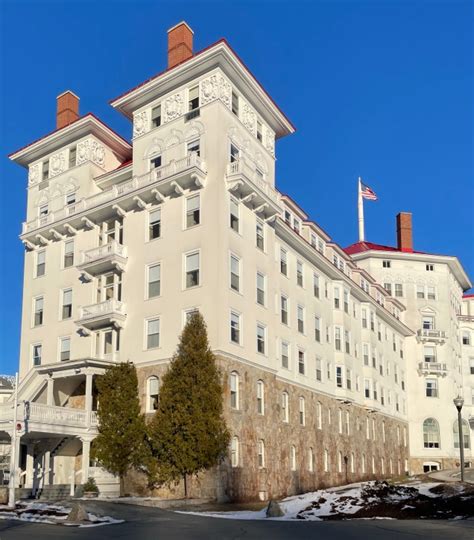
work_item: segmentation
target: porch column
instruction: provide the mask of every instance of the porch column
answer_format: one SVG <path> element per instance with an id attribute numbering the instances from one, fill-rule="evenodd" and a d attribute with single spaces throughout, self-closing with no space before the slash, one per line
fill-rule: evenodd
<path id="1" fill-rule="evenodd" d="M 47 381 L 47 405 L 50 406 L 54 405 L 54 379 L 50 376 Z"/>
<path id="2" fill-rule="evenodd" d="M 27 444 L 26 470 L 25 483 L 25 487 L 29 488 L 33 488 L 34 474 L 34 444 Z"/>
<path id="3" fill-rule="evenodd" d="M 49 485 L 50 483 L 50 473 L 51 455 L 49 450 L 44 453 L 43 474 L 43 485 Z"/>
<path id="4" fill-rule="evenodd" d="M 88 480 L 89 474 L 90 451 L 91 439 L 85 437 L 81 438 L 82 444 L 82 483 L 84 483 Z"/>
<path id="5" fill-rule="evenodd" d="M 93 398 L 92 393 L 93 373 L 86 373 L 85 400 L 86 422 L 87 427 L 91 426 L 90 425 L 90 419 L 92 408 L 92 400 Z"/>
<path id="6" fill-rule="evenodd" d="M 11 437 L 10 463 L 10 471 L 15 471 L 14 478 L 11 482 L 14 481 L 14 486 L 10 483 L 10 487 L 18 488 L 20 484 L 20 476 L 19 476 L 21 472 L 19 468 L 20 456 L 20 435 L 16 433 L 16 437 Z M 16 425 L 12 425 L 12 430 L 16 430 Z"/>

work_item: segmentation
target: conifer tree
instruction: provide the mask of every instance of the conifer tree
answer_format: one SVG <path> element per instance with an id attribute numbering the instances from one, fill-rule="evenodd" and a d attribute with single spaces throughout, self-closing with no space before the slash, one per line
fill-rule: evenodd
<path id="1" fill-rule="evenodd" d="M 225 455 L 229 441 L 229 435 L 223 416 L 223 390 L 214 354 L 210 350 L 205 322 L 201 314 L 197 311 L 189 319 L 181 335 L 177 350 L 162 380 L 160 391 L 158 408 L 149 427 L 149 440 L 157 474 L 155 483 L 169 483 L 184 480 L 185 497 L 188 497 L 187 480 L 188 476 L 210 468 L 219 463 Z"/>
<path id="2" fill-rule="evenodd" d="M 140 467 L 146 456 L 146 429 L 144 417 L 140 410 L 137 375 L 135 367 L 132 363 L 121 363 L 107 368 L 105 374 L 97 378 L 96 384 L 98 391 L 98 434 L 92 445 L 92 455 L 110 472 L 119 476 L 120 480 L 120 496 L 124 495 L 124 476 L 131 467 Z"/>

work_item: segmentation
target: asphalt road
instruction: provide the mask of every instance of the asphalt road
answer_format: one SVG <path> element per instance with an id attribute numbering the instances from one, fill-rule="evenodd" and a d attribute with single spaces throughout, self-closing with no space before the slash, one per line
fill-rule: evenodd
<path id="1" fill-rule="evenodd" d="M 425 521 L 363 520 L 339 522 L 310 522 L 242 521 L 185 515 L 159 509 L 102 502 L 96 502 L 93 509 L 99 513 L 125 519 L 126 523 L 90 528 L 72 528 L 15 521 L 0 521 L 0 540 L 36 540 L 51 539 L 62 540 L 66 538 L 94 540 L 119 539 L 146 540 L 184 540 L 188 539 L 205 540 L 262 540 L 268 538 L 274 540 L 316 539 L 321 540 L 368 540 L 372 539 L 397 540 L 424 538 L 431 540 L 472 540 L 474 536 L 474 521 Z"/>

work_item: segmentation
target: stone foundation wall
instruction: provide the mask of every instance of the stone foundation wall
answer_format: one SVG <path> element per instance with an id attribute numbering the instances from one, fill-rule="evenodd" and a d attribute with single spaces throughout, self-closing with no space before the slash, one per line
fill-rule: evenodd
<path id="1" fill-rule="evenodd" d="M 334 398 L 281 381 L 274 374 L 229 358 L 218 358 L 224 382 L 224 415 L 231 435 L 239 438 L 239 467 L 231 467 L 230 456 L 219 466 L 188 482 L 190 496 L 201 498 L 216 498 L 220 500 L 247 501 L 282 497 L 320 488 L 362 480 L 377 479 L 404 474 L 408 457 L 408 439 L 405 444 L 403 432 L 406 423 L 378 413 L 370 412 L 356 404 L 344 404 Z M 129 494 L 178 497 L 183 495 L 183 485 L 151 491 L 147 490 L 145 478 L 137 473 L 131 473 L 125 486 Z M 140 398 L 144 410 L 146 397 L 146 379 L 153 375 L 161 378 L 168 366 L 159 365 L 137 368 Z M 240 410 L 230 409 L 229 375 L 234 369 L 239 375 Z M 261 379 L 265 386 L 264 415 L 257 414 L 257 383 Z M 283 423 L 282 394 L 285 390 L 289 396 L 289 423 Z M 260 439 L 265 442 L 265 467 L 258 467 L 257 443 Z M 305 426 L 299 424 L 299 397 L 305 398 Z M 293 444 L 296 449 L 296 470 L 290 470 L 290 448 Z M 322 409 L 322 426 L 318 430 L 317 409 L 318 401 Z M 330 464 L 328 472 L 324 470 L 324 453 L 327 449 Z M 340 471 L 338 465 L 339 453 L 348 458 L 347 469 L 343 459 Z M 313 449 L 314 463 L 312 472 L 309 466 L 309 449 Z M 342 433 L 339 432 L 339 410 L 342 411 Z M 349 434 L 346 425 L 346 410 L 349 414 Z M 367 419 L 369 419 L 370 439 L 367 438 Z M 354 461 L 354 471 L 350 470 L 352 454 Z M 365 473 L 361 462 L 365 455 Z M 375 438 L 373 434 L 373 420 L 375 427 Z M 371 467 L 374 459 L 374 473 Z"/>
<path id="2" fill-rule="evenodd" d="M 409 458 L 409 468 L 410 474 L 423 474 L 423 467 L 425 463 L 433 464 L 438 462 L 440 470 L 456 469 L 460 467 L 460 458 L 446 458 L 433 456 L 429 456 L 425 458 Z M 471 462 L 471 468 L 474 468 L 474 459 L 469 455 L 465 455 L 465 463 Z"/>

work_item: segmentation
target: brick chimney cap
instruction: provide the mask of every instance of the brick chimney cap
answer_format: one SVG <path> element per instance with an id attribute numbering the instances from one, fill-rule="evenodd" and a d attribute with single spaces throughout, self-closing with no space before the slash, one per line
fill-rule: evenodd
<path id="1" fill-rule="evenodd" d="M 183 20 L 167 30 L 167 33 L 169 33 L 175 29 L 182 25 L 185 25 L 192 34 L 194 34 L 194 32 L 188 24 Z"/>
<path id="2" fill-rule="evenodd" d="M 58 95 L 56 99 L 58 99 L 64 95 L 66 94 L 70 94 L 77 98 L 79 100 L 80 100 L 79 96 L 78 96 L 73 92 L 71 90 L 67 90 Z"/>

